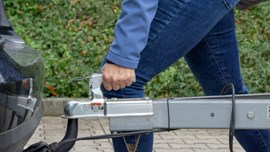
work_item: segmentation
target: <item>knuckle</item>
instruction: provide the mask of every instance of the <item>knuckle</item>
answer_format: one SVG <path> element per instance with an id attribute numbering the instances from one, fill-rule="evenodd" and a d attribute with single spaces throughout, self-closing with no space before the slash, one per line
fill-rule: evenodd
<path id="1" fill-rule="evenodd" d="M 106 83 L 103 82 L 103 85 L 105 89 L 109 91 L 112 90 L 112 87 Z"/>
<path id="2" fill-rule="evenodd" d="M 117 87 L 115 86 L 114 85 L 113 90 L 115 90 L 116 91 L 120 89 L 117 85 Z"/>
<path id="3" fill-rule="evenodd" d="M 111 80 L 113 83 L 117 83 L 118 82 L 118 78 L 116 77 L 112 77 Z"/>
<path id="4" fill-rule="evenodd" d="M 107 82 L 109 80 L 109 76 L 107 74 L 103 73 L 103 77 L 102 75 L 103 79 L 103 81 Z"/>

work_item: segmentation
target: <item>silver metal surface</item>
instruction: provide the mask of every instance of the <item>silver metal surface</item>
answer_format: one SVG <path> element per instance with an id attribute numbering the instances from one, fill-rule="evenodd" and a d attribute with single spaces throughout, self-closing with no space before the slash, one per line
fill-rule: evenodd
<path id="1" fill-rule="evenodd" d="M 93 117 L 91 118 L 101 117 L 105 117 L 104 106 L 104 99 L 97 99 L 93 101 L 83 101 L 85 102 L 78 101 L 71 101 L 66 104 L 64 108 L 64 116 L 62 117 L 72 119 L 80 118 Z"/>
<path id="2" fill-rule="evenodd" d="M 209 97 L 191 97 L 187 98 L 165 99 L 155 100 L 153 101 L 154 115 L 146 118 L 134 117 L 110 118 L 110 131 L 126 131 L 147 129 L 151 128 L 176 129 L 184 128 L 197 129 L 201 129 L 205 128 L 210 129 L 229 128 L 231 115 L 231 111 L 232 105 L 231 96 L 213 96 Z M 237 95 L 236 97 L 235 110 L 236 114 L 235 123 L 235 129 L 270 129 L 270 94 L 256 94 L 254 95 Z"/>
<path id="3" fill-rule="evenodd" d="M 153 116 L 141 116 L 139 117 L 132 116 L 128 117 L 110 117 L 109 120 L 109 127 L 110 131 L 114 132 L 117 131 L 128 131 L 145 130 L 150 130 L 154 128 L 155 128 L 154 124 L 153 120 L 154 122 Z"/>
<path id="4" fill-rule="evenodd" d="M 231 113 L 232 104 L 231 100 L 231 96 L 214 96 L 210 97 L 199 97 L 183 98 L 169 99 L 169 107 L 170 111 L 167 114 L 167 110 L 165 101 L 161 102 L 154 102 L 154 115 L 153 120 L 155 128 L 168 128 L 168 127 L 177 129 L 178 128 L 206 128 L 210 129 L 223 128 L 229 128 Z M 267 116 L 269 110 L 268 108 L 270 104 L 270 98 L 269 94 L 259 94 L 255 95 L 236 95 L 235 112 L 235 129 L 270 129 L 270 117 Z M 161 113 L 166 116 L 160 117 Z M 168 115 L 169 113 L 169 120 L 168 120 Z M 155 114 L 158 113 L 158 115 Z"/>
<path id="5" fill-rule="evenodd" d="M 73 101 L 68 103 L 65 108 L 65 118 L 98 117 L 109 117 L 110 131 L 124 131 L 141 130 L 157 128 L 169 129 L 190 128 L 206 128 L 210 129 L 225 128 L 229 128 L 232 108 L 232 95 L 220 96 L 213 96 L 193 97 L 153 100 L 144 98 L 145 99 L 104 99 L 100 88 L 102 83 L 102 74 L 93 74 L 89 83 L 90 93 L 92 97 L 90 101 L 86 102 L 81 102 Z M 270 129 L 270 94 L 248 94 L 246 95 L 236 95 L 235 106 L 235 129 Z"/>
<path id="6" fill-rule="evenodd" d="M 65 109 L 65 117 L 68 118 L 95 117 L 106 117 L 110 118 L 110 131 L 123 131 L 140 130 L 158 128 L 174 129 L 185 128 L 209 128 L 207 129 L 229 128 L 230 123 L 232 103 L 231 96 L 211 96 L 209 97 L 196 97 L 182 98 L 153 100 L 147 99 L 118 99 L 112 100 L 96 99 L 90 102 L 77 102 L 75 101 L 68 103 Z M 258 94 L 256 95 L 236 95 L 235 108 L 236 115 L 235 122 L 235 129 L 270 129 L 270 94 Z"/>
<path id="7" fill-rule="evenodd" d="M 151 100 L 145 99 L 123 100 L 111 100 L 99 99 L 96 99 L 92 100 L 83 102 L 75 101 L 71 101 L 67 103 L 64 109 L 64 111 L 65 115 L 63 117 L 72 119 L 76 118 L 87 117 L 129 117 L 135 116 L 137 117 L 144 116 L 149 116 L 153 115 L 153 105 Z"/>
<path id="8" fill-rule="evenodd" d="M 90 79 L 89 82 L 89 95 L 91 98 L 92 99 L 103 99 L 103 94 L 100 88 L 102 84 L 102 74 L 94 73 L 96 74 L 92 74 Z"/>
<path id="9" fill-rule="evenodd" d="M 108 107 L 107 111 L 109 119 L 109 125 L 110 131 L 125 131 L 144 130 L 154 129 L 153 122 L 153 114 L 154 116 L 153 102 L 151 99 L 145 98 L 135 98 L 131 99 L 120 99 L 110 100 L 106 102 Z"/>
<path id="10" fill-rule="evenodd" d="M 126 99 L 106 100 L 106 115 L 109 117 L 127 117 L 134 116 L 138 117 L 143 116 L 149 116 L 153 115 L 153 105 L 152 100 L 148 99 L 139 99 L 141 98 L 136 99 L 132 98 L 134 99 Z"/>

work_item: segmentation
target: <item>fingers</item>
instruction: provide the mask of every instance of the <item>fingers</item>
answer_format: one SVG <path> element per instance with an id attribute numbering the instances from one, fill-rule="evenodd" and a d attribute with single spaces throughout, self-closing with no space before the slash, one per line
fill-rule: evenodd
<path id="1" fill-rule="evenodd" d="M 115 79 L 111 77 L 109 77 L 103 76 L 103 84 L 105 89 L 109 91 L 112 90 L 116 90 L 114 91 L 125 88 L 126 86 L 130 86 L 132 84 L 133 80 L 132 80 L 133 78 L 126 79 L 124 78 Z"/>
<path id="2" fill-rule="evenodd" d="M 113 84 L 107 83 L 103 83 L 104 88 L 109 91 L 113 90 L 117 91 L 117 90 L 125 88 L 127 85 L 125 83 L 117 84 L 118 83 L 111 85 Z"/>
<path id="3" fill-rule="evenodd" d="M 134 69 L 127 68 L 112 64 L 108 63 L 106 63 L 101 70 L 103 75 L 103 85 L 105 89 L 109 91 L 112 90 L 117 90 L 125 88 L 126 86 L 130 86 L 134 80 L 135 74 Z"/>
<path id="4" fill-rule="evenodd" d="M 107 82 L 103 80 L 103 85 L 106 90 L 111 91 L 112 89 L 112 85 L 109 84 L 111 83 L 107 83 Z"/>
<path id="5" fill-rule="evenodd" d="M 126 82 L 121 82 L 123 83 L 119 83 L 120 88 L 118 89 L 122 89 L 126 87 L 127 86 Z"/>

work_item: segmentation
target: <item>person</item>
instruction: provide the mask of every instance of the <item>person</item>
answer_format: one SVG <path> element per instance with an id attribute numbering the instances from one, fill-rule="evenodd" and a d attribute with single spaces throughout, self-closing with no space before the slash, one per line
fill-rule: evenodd
<path id="1" fill-rule="evenodd" d="M 122 12 L 115 26 L 115 37 L 102 64 L 101 72 L 103 75 L 103 85 L 101 88 L 105 97 L 130 98 L 137 98 L 144 97 L 144 85 L 159 73 L 163 71 L 182 57 L 184 57 L 189 67 L 199 83 L 206 95 L 219 95 L 223 87 L 229 83 L 234 83 L 236 94 L 247 94 L 248 91 L 244 84 L 241 76 L 237 42 L 235 32 L 234 15 L 232 10 L 238 2 L 238 0 L 152 0 L 124 0 L 122 3 Z M 270 130 L 235 130 L 235 137 L 247 152 L 265 152 L 270 151 Z M 135 149 L 139 152 L 151 152 L 153 148 L 153 133 L 136 136 L 131 136 L 123 138 L 113 138 L 113 144 L 115 152 L 123 152 L 130 151 Z M 140 138 L 138 145 L 135 144 L 138 138 Z"/>

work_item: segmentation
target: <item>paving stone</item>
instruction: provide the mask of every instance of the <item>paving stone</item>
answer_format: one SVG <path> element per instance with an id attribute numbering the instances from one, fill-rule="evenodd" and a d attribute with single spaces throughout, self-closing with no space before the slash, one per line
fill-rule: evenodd
<path id="1" fill-rule="evenodd" d="M 227 148 L 228 149 L 194 149 L 193 148 L 194 152 L 227 152 L 231 151 Z M 234 152 L 246 152 L 244 150 L 240 149 L 234 149 Z"/>
<path id="2" fill-rule="evenodd" d="M 154 144 L 160 144 L 167 143 L 170 142 L 168 143 L 180 144 L 184 144 L 184 141 L 181 139 L 165 140 L 159 139 L 154 138 L 156 139 L 154 139 Z"/>
<path id="3" fill-rule="evenodd" d="M 201 139 L 195 140 L 187 139 L 183 139 L 184 143 L 189 144 L 198 144 L 202 143 L 215 144 L 220 144 L 222 143 L 218 140 L 214 138 L 215 139 Z"/>
<path id="4" fill-rule="evenodd" d="M 192 149 L 196 152 L 229 152 L 229 149 Z M 234 152 L 236 152 L 235 150 Z"/>
<path id="5" fill-rule="evenodd" d="M 160 144 L 155 144 L 153 145 L 154 149 L 164 149 L 162 150 L 172 149 L 170 145 L 167 143 L 158 143 Z"/>
<path id="6" fill-rule="evenodd" d="M 193 148 L 202 149 L 209 149 L 207 145 L 205 144 L 173 144 L 169 143 L 169 144 L 172 148 L 173 149 L 189 149 L 187 148 L 195 149 Z"/>
<path id="7" fill-rule="evenodd" d="M 197 140 L 197 138 L 195 136 L 191 135 L 176 136 L 166 135 L 160 135 L 161 137 L 161 139 L 166 140 L 182 139 L 186 139 Z"/>
<path id="8" fill-rule="evenodd" d="M 195 138 L 202 139 L 219 139 L 228 140 L 229 139 L 228 135 L 204 135 L 198 134 L 193 136 L 197 137 Z"/>
<path id="9" fill-rule="evenodd" d="M 75 145 L 75 147 L 80 146 L 88 146 L 89 148 L 89 146 L 93 147 L 97 147 L 101 145 L 93 142 L 95 141 L 89 140 L 91 141 L 87 140 L 80 140 L 82 141 L 77 141 Z"/>
<path id="10" fill-rule="evenodd" d="M 194 152 L 193 149 L 165 149 L 167 150 L 161 149 L 154 149 L 154 152 Z"/>
<path id="11" fill-rule="evenodd" d="M 99 150 L 95 147 L 85 146 L 76 146 L 73 151 L 72 149 L 70 152 L 104 152 L 100 150 Z"/>
<path id="12" fill-rule="evenodd" d="M 113 148 L 112 144 L 108 143 L 101 143 L 99 149 L 113 149 Z"/>

